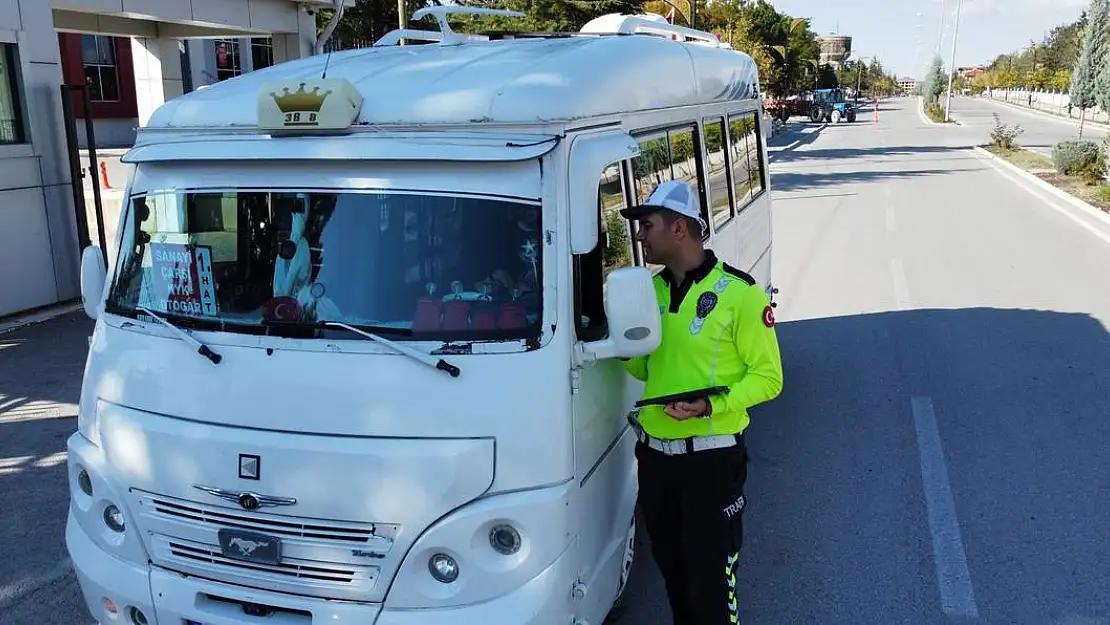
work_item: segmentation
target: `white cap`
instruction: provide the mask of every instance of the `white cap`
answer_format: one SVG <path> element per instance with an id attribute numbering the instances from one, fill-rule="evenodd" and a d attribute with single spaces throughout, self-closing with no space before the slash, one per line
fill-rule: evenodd
<path id="1" fill-rule="evenodd" d="M 701 215 L 699 198 L 693 187 L 686 180 L 670 180 L 659 184 L 645 202 L 641 205 L 630 207 L 620 211 L 623 216 L 630 220 L 638 218 L 661 209 L 666 209 L 697 221 L 704 232 L 709 230 Z"/>

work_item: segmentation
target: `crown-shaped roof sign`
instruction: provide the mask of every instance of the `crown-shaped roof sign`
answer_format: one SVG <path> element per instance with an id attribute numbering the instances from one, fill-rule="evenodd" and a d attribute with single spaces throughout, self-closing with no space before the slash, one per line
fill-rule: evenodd
<path id="1" fill-rule="evenodd" d="M 263 85 L 258 98 L 258 122 L 260 128 L 275 131 L 297 131 L 295 132 L 348 129 L 358 117 L 362 103 L 362 94 L 346 79 L 294 79 L 287 82 L 271 82 Z"/>

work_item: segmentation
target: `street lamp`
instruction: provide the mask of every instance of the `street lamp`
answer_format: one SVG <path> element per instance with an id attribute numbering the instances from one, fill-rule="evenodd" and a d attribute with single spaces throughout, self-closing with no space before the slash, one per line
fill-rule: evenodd
<path id="1" fill-rule="evenodd" d="M 949 68 L 950 72 L 948 84 L 948 89 L 945 113 L 945 122 L 948 122 L 950 118 L 950 111 L 952 95 L 952 85 L 955 73 L 955 57 L 958 34 L 959 21 L 962 5 L 962 0 L 958 0 L 957 4 L 951 50 L 950 63 Z"/>

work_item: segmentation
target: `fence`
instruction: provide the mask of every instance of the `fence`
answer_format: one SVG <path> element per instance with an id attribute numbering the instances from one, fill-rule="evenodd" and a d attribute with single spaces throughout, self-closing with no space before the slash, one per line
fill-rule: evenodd
<path id="1" fill-rule="evenodd" d="M 1070 106 L 1070 95 L 1066 92 L 1043 90 L 1006 89 L 995 89 L 984 91 L 983 97 L 998 101 L 1016 104 L 1066 117 L 1079 120 L 1081 115 L 1080 110 Z M 1105 124 L 1110 124 L 1110 115 L 1096 106 L 1087 110 L 1084 117 L 1086 121 Z"/>

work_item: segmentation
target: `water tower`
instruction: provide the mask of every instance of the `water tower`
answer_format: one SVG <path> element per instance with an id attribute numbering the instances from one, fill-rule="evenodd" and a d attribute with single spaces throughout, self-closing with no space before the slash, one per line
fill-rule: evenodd
<path id="1" fill-rule="evenodd" d="M 820 47 L 820 54 L 819 63 L 823 65 L 827 64 L 835 68 L 840 68 L 851 54 L 852 37 L 848 36 L 833 34 L 817 37 L 817 41 Z"/>

